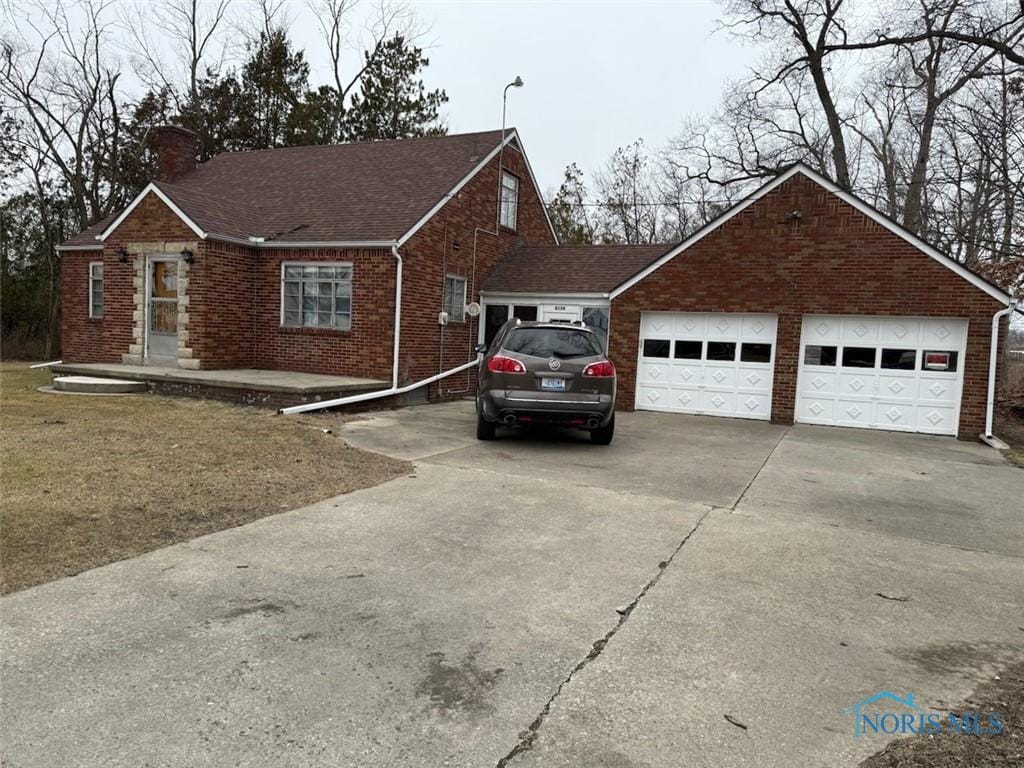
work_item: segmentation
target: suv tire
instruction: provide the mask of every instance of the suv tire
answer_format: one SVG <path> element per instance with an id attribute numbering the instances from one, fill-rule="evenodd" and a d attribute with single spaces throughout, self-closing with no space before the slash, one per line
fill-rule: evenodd
<path id="1" fill-rule="evenodd" d="M 482 415 L 478 413 L 477 419 L 476 436 L 478 440 L 494 440 L 496 435 L 496 424 L 492 422 L 487 421 Z"/>
<path id="2" fill-rule="evenodd" d="M 614 414 L 605 426 L 592 430 L 590 433 L 591 443 L 598 445 L 609 445 L 612 441 L 614 433 L 615 423 L 615 417 Z"/>

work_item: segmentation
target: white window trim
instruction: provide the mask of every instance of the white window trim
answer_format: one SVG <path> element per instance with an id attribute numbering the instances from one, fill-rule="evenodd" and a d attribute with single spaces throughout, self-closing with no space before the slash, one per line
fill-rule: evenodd
<path id="1" fill-rule="evenodd" d="M 443 290 L 442 295 L 442 310 L 449 313 L 448 322 L 466 323 L 466 314 L 465 309 L 467 302 L 467 280 L 465 276 L 450 273 L 445 275 L 445 289 L 449 280 L 456 280 L 456 285 L 461 284 L 461 303 L 456 300 L 455 305 L 461 310 L 457 317 L 452 314 L 445 302 L 447 291 Z"/>
<path id="2" fill-rule="evenodd" d="M 283 329 L 307 329 L 331 331 L 341 333 L 351 332 L 355 314 L 354 297 L 354 280 L 355 272 L 353 262 L 337 261 L 281 261 L 280 266 L 279 303 L 279 327 Z M 330 326 L 307 326 L 303 324 L 295 325 L 286 325 L 285 320 L 285 273 L 286 267 L 297 267 L 313 266 L 322 266 L 345 267 L 351 270 L 351 276 L 349 280 L 351 288 L 350 295 L 349 327 L 347 329 Z"/>
<path id="3" fill-rule="evenodd" d="M 102 268 L 104 263 L 101 261 L 90 261 L 88 267 L 88 278 L 87 282 L 88 302 L 88 317 L 91 319 L 102 319 L 103 315 L 102 306 L 102 300 L 104 285 L 104 275 L 98 278 L 100 284 L 101 302 L 101 310 L 97 314 L 93 301 L 93 282 L 98 279 L 94 277 L 93 272 L 94 267 L 98 266 Z"/>
<path id="4" fill-rule="evenodd" d="M 500 220 L 500 226 L 513 231 L 517 231 L 518 217 L 518 204 L 521 181 L 518 176 L 508 171 L 503 169 L 501 183 L 501 199 L 499 200 Z M 511 203 L 511 223 L 506 222 L 505 178 L 513 179 L 514 183 L 513 197 Z"/>

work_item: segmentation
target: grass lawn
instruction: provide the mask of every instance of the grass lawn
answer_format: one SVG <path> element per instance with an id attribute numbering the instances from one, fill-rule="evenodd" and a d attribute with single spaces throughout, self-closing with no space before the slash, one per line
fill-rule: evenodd
<path id="1" fill-rule="evenodd" d="M 334 434 L 323 434 L 322 427 L 335 422 L 315 416 L 281 417 L 267 411 L 207 401 L 142 395 L 114 397 L 43 394 L 35 389 L 50 382 L 48 372 L 29 369 L 26 363 L 0 363 L 0 593 L 7 593 L 354 490 L 371 486 L 411 471 L 411 464 L 352 448 Z"/>
<path id="2" fill-rule="evenodd" d="M 860 768 L 1009 768 L 1024 765 L 1024 664 L 1018 664 L 1000 673 L 997 678 L 982 685 L 964 704 L 958 714 L 962 715 L 964 710 L 982 713 L 983 717 L 989 713 L 1000 713 L 1005 728 L 1001 734 L 981 736 L 943 733 L 938 735 L 921 734 L 893 741 L 884 749 L 861 763 Z"/>

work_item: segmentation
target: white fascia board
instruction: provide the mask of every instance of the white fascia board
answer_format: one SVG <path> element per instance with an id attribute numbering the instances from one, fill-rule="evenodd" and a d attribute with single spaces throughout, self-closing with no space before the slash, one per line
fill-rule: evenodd
<path id="1" fill-rule="evenodd" d="M 800 172 L 874 221 L 1000 302 L 1007 303 L 1011 300 L 1010 296 L 972 273 L 954 260 L 903 228 L 865 202 L 842 189 L 833 182 L 803 164 L 796 164 L 788 170 L 752 193 L 716 219 L 710 222 L 649 266 L 613 290 L 609 296 L 614 299 L 751 205 Z"/>
<path id="2" fill-rule="evenodd" d="M 528 301 L 568 301 L 575 302 L 590 301 L 607 304 L 609 300 L 609 293 L 585 292 L 578 292 L 574 293 L 566 292 L 488 292 L 480 291 L 482 301 L 490 303 L 514 303 Z"/>
<path id="3" fill-rule="evenodd" d="M 795 166 L 767 183 L 736 204 L 718 217 L 710 222 L 648 266 L 610 292 L 610 298 L 614 300 L 621 294 L 641 281 L 678 255 L 776 188 L 793 176 L 799 171 L 799 167 Z"/>
<path id="4" fill-rule="evenodd" d="M 259 249 L 302 249 L 325 248 L 368 249 L 389 249 L 397 242 L 393 240 L 363 240 L 341 241 L 280 241 L 242 238 L 211 233 L 207 233 L 206 239 L 216 241 L 236 244 Z"/>
<path id="5" fill-rule="evenodd" d="M 163 192 L 152 182 L 143 189 L 129 205 L 96 239 L 102 242 L 122 223 L 150 192 L 155 194 L 201 239 L 206 239 L 207 234 L 193 221 Z"/>
<path id="6" fill-rule="evenodd" d="M 71 246 L 59 245 L 54 248 L 58 253 L 62 252 L 81 251 L 100 251 L 104 247 L 98 244 L 96 245 L 69 245 Z"/>
<path id="7" fill-rule="evenodd" d="M 403 235 L 398 240 L 398 246 L 401 247 L 439 211 L 474 177 L 517 135 L 513 130 L 465 176 L 432 208 Z"/>

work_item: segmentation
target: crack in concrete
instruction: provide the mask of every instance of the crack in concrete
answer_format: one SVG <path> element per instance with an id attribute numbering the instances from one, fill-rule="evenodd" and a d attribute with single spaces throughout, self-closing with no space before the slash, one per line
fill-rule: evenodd
<path id="1" fill-rule="evenodd" d="M 659 562 L 657 572 L 640 590 L 630 603 L 621 611 L 618 621 L 613 627 L 594 643 L 585 657 L 579 661 L 561 682 L 536 717 L 525 730 L 520 732 L 517 744 L 503 757 L 497 763 L 495 768 L 507 768 L 517 756 L 532 749 L 541 728 L 557 698 L 578 673 L 600 656 L 609 642 L 627 621 L 641 600 L 657 583 L 683 547 L 697 531 L 715 507 L 709 507 L 700 517 L 666 560 Z"/>
<path id="2" fill-rule="evenodd" d="M 747 493 L 766 466 L 778 448 L 792 430 L 792 426 L 786 428 L 767 455 L 757 471 L 743 489 L 735 501 L 729 509 L 735 511 Z"/>

